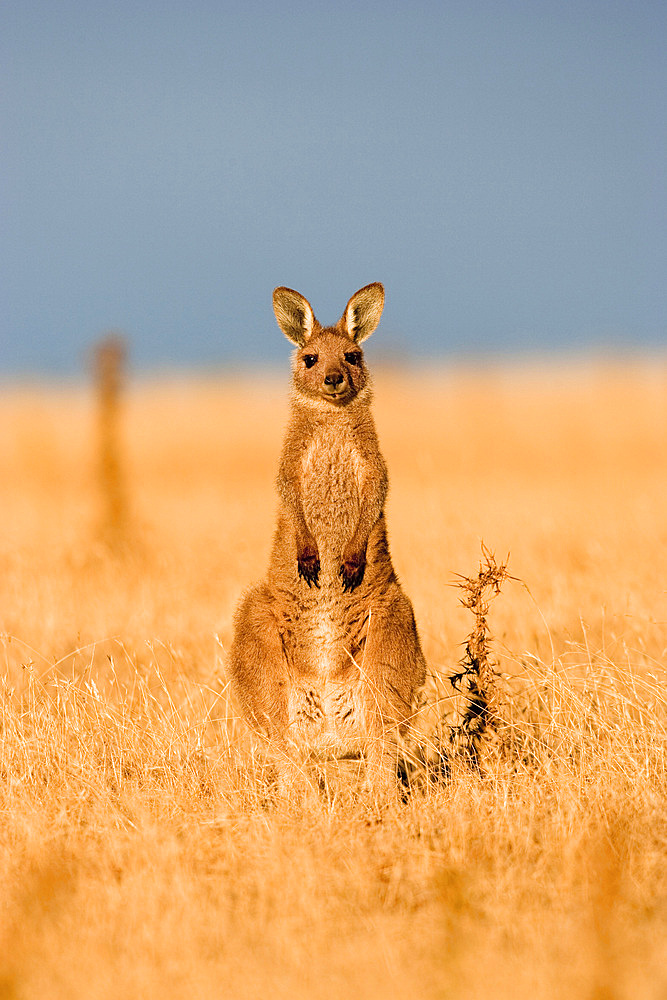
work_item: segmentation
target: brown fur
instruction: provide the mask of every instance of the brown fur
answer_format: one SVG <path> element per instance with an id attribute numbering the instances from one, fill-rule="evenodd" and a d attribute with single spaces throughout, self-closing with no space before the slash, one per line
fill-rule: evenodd
<path id="1" fill-rule="evenodd" d="M 411 605 L 397 581 L 389 553 L 384 512 L 388 481 L 370 409 L 370 381 L 359 344 L 374 331 L 383 309 L 384 291 L 377 282 L 354 294 L 336 327 L 321 328 L 306 298 L 287 288 L 274 291 L 274 308 L 280 328 L 295 344 L 291 412 L 277 478 L 280 507 L 267 579 L 248 592 L 237 610 L 230 662 L 232 680 L 247 718 L 286 759 L 312 752 L 342 756 L 365 750 L 370 766 L 369 779 L 396 773 L 396 744 L 412 712 L 415 693 L 424 682 L 425 667 Z"/>

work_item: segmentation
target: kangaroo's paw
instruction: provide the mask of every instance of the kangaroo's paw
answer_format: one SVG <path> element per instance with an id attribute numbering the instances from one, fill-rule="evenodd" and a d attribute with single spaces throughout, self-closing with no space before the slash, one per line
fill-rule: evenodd
<path id="1" fill-rule="evenodd" d="M 364 551 L 354 551 L 346 549 L 343 554 L 343 560 L 339 572 L 342 579 L 343 587 L 344 591 L 351 591 L 360 585 L 363 579 L 366 565 L 366 557 Z"/>
<path id="2" fill-rule="evenodd" d="M 319 587 L 318 579 L 320 568 L 319 552 L 316 543 L 313 541 L 304 543 L 299 549 L 297 556 L 298 572 L 299 576 L 305 580 L 309 587 L 312 585 Z"/>

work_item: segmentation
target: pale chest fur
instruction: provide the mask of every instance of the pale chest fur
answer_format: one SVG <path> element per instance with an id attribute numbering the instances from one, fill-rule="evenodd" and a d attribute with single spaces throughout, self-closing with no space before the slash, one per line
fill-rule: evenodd
<path id="1" fill-rule="evenodd" d="M 349 540 L 358 522 L 365 477 L 365 463 L 351 429 L 342 427 L 334 434 L 326 426 L 316 429 L 304 448 L 300 471 L 301 479 L 301 492 L 306 522 L 317 540 L 321 559 L 325 559 L 330 555 L 338 559 L 343 547 Z"/>

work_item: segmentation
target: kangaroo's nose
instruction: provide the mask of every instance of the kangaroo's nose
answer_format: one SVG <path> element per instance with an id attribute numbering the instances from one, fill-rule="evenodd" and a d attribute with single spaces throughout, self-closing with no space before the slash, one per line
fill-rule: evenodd
<path id="1" fill-rule="evenodd" d="M 343 374 L 338 372 L 331 373 L 327 373 L 324 379 L 324 383 L 336 387 L 343 382 Z"/>

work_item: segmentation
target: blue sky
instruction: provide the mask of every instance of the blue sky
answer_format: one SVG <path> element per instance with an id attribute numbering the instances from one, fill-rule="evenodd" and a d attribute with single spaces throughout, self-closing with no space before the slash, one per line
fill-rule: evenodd
<path id="1" fill-rule="evenodd" d="M 272 317 L 270 292 L 278 283 L 295 287 L 309 298 L 321 322 L 335 322 L 353 290 L 373 280 L 385 282 L 386 314 L 372 343 L 376 354 L 439 356 L 657 345 L 667 342 L 667 114 L 667 5 L 655 2 L 545 2 L 538 0 L 372 3 L 165 2 L 6 0 L 1 17 L 2 200 L 0 370 L 4 374 L 77 372 L 86 346 L 106 329 L 126 331 L 136 368 L 275 363 L 289 350 Z"/>

